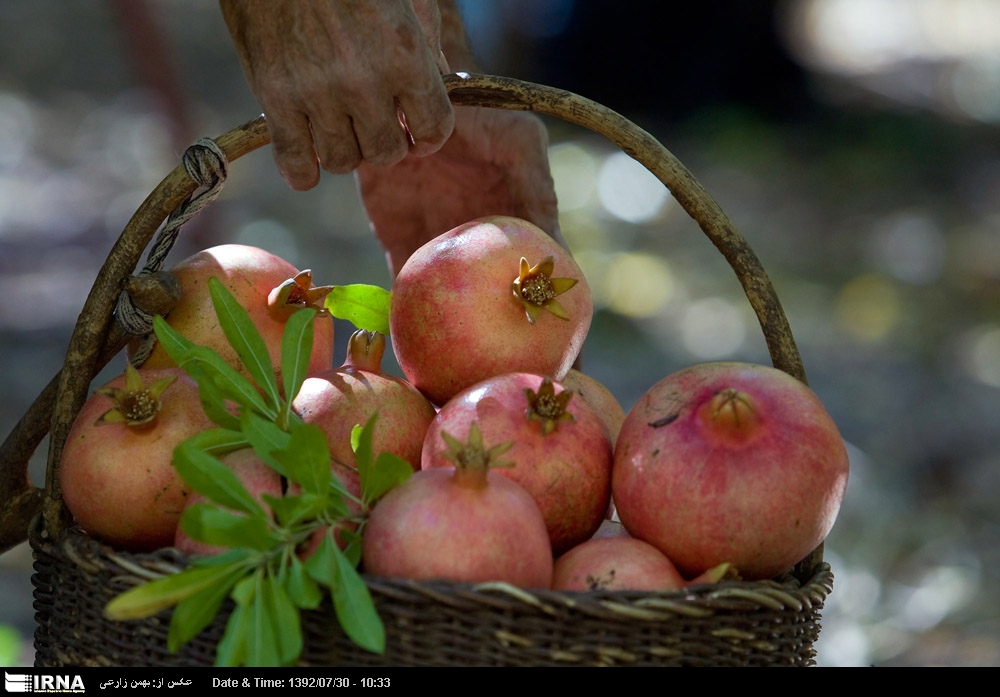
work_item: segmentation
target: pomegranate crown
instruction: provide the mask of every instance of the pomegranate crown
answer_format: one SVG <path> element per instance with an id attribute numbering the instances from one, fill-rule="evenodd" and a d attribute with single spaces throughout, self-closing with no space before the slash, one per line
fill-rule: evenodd
<path id="1" fill-rule="evenodd" d="M 524 305 L 526 316 L 530 324 L 535 323 L 545 309 L 562 320 L 569 320 L 569 315 L 555 298 L 577 285 L 578 279 L 572 278 L 553 278 L 554 260 L 553 256 L 548 256 L 540 263 L 532 267 L 524 256 L 520 260 L 519 276 L 512 281 L 512 291 L 515 298 Z"/>
<path id="2" fill-rule="evenodd" d="M 97 389 L 96 392 L 110 398 L 115 405 L 96 420 L 98 424 L 120 423 L 135 429 L 152 426 L 160 410 L 162 393 L 176 380 L 176 376 L 170 376 L 156 381 L 147 387 L 141 373 L 130 363 L 126 364 L 126 384 L 125 389 L 114 387 Z"/>
<path id="3" fill-rule="evenodd" d="M 575 422 L 575 416 L 567 410 L 568 404 L 574 393 L 570 390 L 564 390 L 558 394 L 555 393 L 553 381 L 545 376 L 537 392 L 529 388 L 524 389 L 528 404 L 526 415 L 529 420 L 537 420 L 542 423 L 543 435 L 547 435 L 555 430 L 560 422 Z"/>

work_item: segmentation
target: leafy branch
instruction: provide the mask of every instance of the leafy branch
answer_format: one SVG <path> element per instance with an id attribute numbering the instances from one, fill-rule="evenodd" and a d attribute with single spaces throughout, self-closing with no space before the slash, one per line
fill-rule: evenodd
<path id="1" fill-rule="evenodd" d="M 153 324 L 158 339 L 172 359 L 197 381 L 203 407 L 216 426 L 187 439 L 174 450 L 173 464 L 186 483 L 210 502 L 188 506 L 181 520 L 182 530 L 193 539 L 227 549 L 219 554 L 193 557 L 187 569 L 133 588 L 110 600 L 104 613 L 113 620 L 139 619 L 174 607 L 168 634 L 168 650 L 176 652 L 214 620 L 227 597 L 235 603 L 216 653 L 216 666 L 270 666 L 295 664 L 302 652 L 301 612 L 317 609 L 328 594 L 342 629 L 359 647 L 381 654 L 386 646 L 384 628 L 359 571 L 361 536 L 369 509 L 384 493 L 413 473 L 410 464 L 388 452 L 375 456 L 371 441 L 377 414 L 353 430 L 352 439 L 361 486 L 360 499 L 349 492 L 332 471 L 329 448 L 320 428 L 303 422 L 289 406 L 306 376 L 312 347 L 314 310 L 305 308 L 290 316 L 283 334 L 281 360 L 283 384 L 279 385 L 265 344 L 244 309 L 217 279 L 210 279 L 210 291 L 220 326 L 252 380 L 231 367 L 213 350 L 192 344 L 158 316 Z M 219 457 L 249 447 L 287 481 L 286 495 L 279 497 L 264 494 L 259 502 Z"/>

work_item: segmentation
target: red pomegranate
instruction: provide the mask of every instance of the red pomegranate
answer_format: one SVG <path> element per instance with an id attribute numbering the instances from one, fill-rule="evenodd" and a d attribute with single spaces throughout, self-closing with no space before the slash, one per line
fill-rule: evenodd
<path id="1" fill-rule="evenodd" d="M 836 518 L 848 479 L 848 451 L 833 421 L 818 398 L 804 383 L 773 367 L 739 362 L 705 363 L 671 374 L 653 386 L 630 411 L 623 425 L 614 456 L 613 495 L 619 517 L 631 535 L 659 547 L 686 577 L 696 576 L 727 561 L 747 580 L 771 578 L 800 561 L 825 538 Z"/>
<path id="2" fill-rule="evenodd" d="M 129 366 L 126 374 L 112 379 L 87 400 L 74 421 L 62 452 L 59 477 L 63 500 L 79 525 L 93 536 L 116 547 L 132 551 L 150 551 L 173 544 L 176 528 L 189 492 L 171 463 L 174 448 L 182 441 L 214 425 L 201 409 L 197 384 L 178 368 L 144 369 L 136 371 Z"/>
<path id="3" fill-rule="evenodd" d="M 609 506 L 613 447 L 603 423 L 597 414 L 571 391 L 545 377 L 528 373 L 508 373 L 490 378 L 462 391 L 443 406 L 427 431 L 421 463 L 423 469 L 453 465 L 453 454 L 442 434 L 461 440 L 468 438 L 473 425 L 477 426 L 486 448 L 512 443 L 505 456 L 514 466 L 497 469 L 496 473 L 517 482 L 533 496 L 544 516 L 554 553 L 559 554 L 592 536 L 604 519 Z"/>
<path id="4" fill-rule="evenodd" d="M 441 235 L 416 250 L 400 270 L 393 283 L 390 316 L 390 335 L 396 357 L 406 378 L 436 405 L 442 405 L 459 391 L 493 375 L 510 372 L 533 372 L 561 378 L 571 367 L 583 345 L 593 314 L 591 291 L 579 267 L 567 251 L 544 232 L 527 221 L 508 217 L 491 217 L 469 222 Z"/>
<path id="5" fill-rule="evenodd" d="M 498 448 L 485 449 L 474 429 L 464 448 L 458 448 L 456 467 L 422 470 L 414 473 L 407 481 L 393 489 L 374 506 L 364 529 L 362 539 L 362 560 L 365 571 L 375 575 L 423 580 L 442 579 L 471 583 L 501 581 L 525 588 L 548 588 L 551 582 L 553 561 L 545 521 L 531 496 L 519 485 L 489 469 L 499 455 Z"/>
<path id="6" fill-rule="evenodd" d="M 683 587 L 686 583 L 672 562 L 655 547 L 645 542 L 626 536 L 609 536 L 586 541 L 572 548 L 555 561 L 552 586 L 554 590 L 579 591 L 612 590 L 636 590 L 651 591 L 670 590 Z"/>
<path id="7" fill-rule="evenodd" d="M 346 361 L 341 367 L 318 372 L 307 378 L 292 403 L 292 408 L 306 422 L 319 426 L 325 433 L 331 454 L 335 461 L 354 467 L 355 457 L 351 447 L 351 431 L 356 424 L 364 425 L 374 413 L 378 413 L 372 440 L 375 453 L 388 452 L 407 460 L 417 470 L 420 465 L 420 456 L 425 432 L 436 415 L 435 409 L 422 394 L 406 381 L 381 371 L 381 364 L 386 345 L 385 336 L 379 333 L 360 330 L 353 334 L 349 342 Z"/>
<path id="8" fill-rule="evenodd" d="M 182 293 L 180 300 L 167 317 L 168 323 L 189 341 L 216 350 L 231 366 L 247 375 L 235 351 L 230 345 L 220 328 L 209 291 L 208 280 L 212 277 L 218 278 L 248 313 L 265 342 L 280 385 L 280 357 L 281 339 L 287 319 L 294 310 L 309 306 L 322 310 L 322 300 L 329 291 L 329 287 L 316 288 L 312 284 L 312 274 L 309 270 L 300 272 L 287 261 L 276 255 L 256 247 L 236 244 L 225 244 L 200 251 L 177 264 L 171 270 L 181 285 Z M 331 367 L 333 362 L 333 322 L 329 314 L 322 312 L 316 316 L 314 327 L 315 334 L 310 369 L 316 371 Z M 175 364 L 158 343 L 142 364 L 146 368 L 168 367 Z M 130 356 L 139 344 L 132 343 Z"/>

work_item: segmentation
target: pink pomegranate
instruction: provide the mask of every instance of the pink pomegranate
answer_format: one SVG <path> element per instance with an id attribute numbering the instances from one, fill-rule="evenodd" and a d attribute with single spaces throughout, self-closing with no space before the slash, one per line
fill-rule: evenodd
<path id="1" fill-rule="evenodd" d="M 263 498 L 264 493 L 277 498 L 283 495 L 283 483 L 280 474 L 268 465 L 249 447 L 228 454 L 220 458 L 237 476 L 248 492 L 256 498 L 266 510 L 270 510 Z M 183 553 L 190 555 L 201 555 L 214 554 L 224 551 L 225 547 L 216 547 L 189 537 L 179 524 L 175 532 L 174 546 Z M 204 503 L 209 500 L 197 492 L 192 492 L 188 498 L 185 509 L 197 503 Z"/>
<path id="2" fill-rule="evenodd" d="M 543 513 L 553 549 L 557 555 L 592 536 L 604 518 L 609 506 L 613 447 L 603 423 L 595 412 L 572 392 L 542 376 L 528 373 L 507 373 L 484 380 L 461 392 L 442 407 L 427 432 L 424 442 L 421 468 L 427 469 L 452 465 L 453 454 L 443 436 L 444 432 L 461 441 L 467 438 L 475 423 L 487 448 L 511 442 L 505 456 L 514 466 L 495 470 L 500 475 L 516 481 L 532 495 Z"/>
<path id="3" fill-rule="evenodd" d="M 588 540 L 572 548 L 555 561 L 552 589 L 568 591 L 626 590 L 660 591 L 681 588 L 687 583 L 669 559 L 655 547 L 645 542 L 626 536 L 613 536 Z"/>
<path id="4" fill-rule="evenodd" d="M 471 583 L 501 581 L 525 588 L 548 588 L 551 582 L 553 562 L 545 521 L 531 496 L 519 485 L 489 469 L 503 448 L 485 448 L 474 429 L 464 447 L 456 447 L 456 467 L 416 471 L 405 483 L 394 488 L 375 505 L 364 529 L 362 543 L 362 561 L 365 571 L 375 575 L 423 580 L 442 579 Z"/>
<path id="5" fill-rule="evenodd" d="M 653 386 L 628 413 L 617 444 L 613 474 L 613 494 L 619 517 L 631 535 L 659 547 L 687 578 L 729 561 L 746 580 L 771 578 L 803 559 L 826 537 L 834 522 L 849 478 L 846 448 L 835 424 L 816 395 L 803 383 L 772 367 L 738 362 L 705 363 L 671 374 Z"/>
<path id="6" fill-rule="evenodd" d="M 595 411 L 607 428 L 611 442 L 615 443 L 625 417 L 625 411 L 609 388 L 594 378 L 574 368 L 569 370 L 560 381 L 564 388 L 574 392 Z"/>
<path id="7" fill-rule="evenodd" d="M 379 333 L 360 330 L 353 334 L 349 342 L 346 361 L 341 367 L 318 372 L 307 378 L 292 403 L 293 410 L 307 422 L 319 426 L 326 435 L 331 454 L 335 461 L 354 468 L 355 457 L 351 447 L 351 431 L 356 424 L 364 425 L 374 412 L 378 414 L 373 437 L 374 453 L 389 452 L 409 461 L 415 469 L 419 468 L 421 451 L 425 432 L 436 415 L 435 409 L 422 394 L 406 381 L 382 372 L 381 365 L 386 345 L 385 336 Z"/>
<path id="8" fill-rule="evenodd" d="M 132 551 L 150 551 L 173 544 L 176 528 L 189 492 L 171 463 L 174 448 L 182 441 L 214 425 L 201 409 L 197 384 L 178 368 L 144 369 L 137 371 L 129 366 L 126 374 L 112 379 L 87 400 L 74 421 L 62 452 L 59 479 L 64 503 L 79 525 L 93 536 L 113 546 Z"/>
<path id="9" fill-rule="evenodd" d="M 441 235 L 415 250 L 394 279 L 390 316 L 390 335 L 396 357 L 406 378 L 438 406 L 460 391 L 493 375 L 510 372 L 533 372 L 561 378 L 570 368 L 581 349 L 591 322 L 593 311 L 590 289 L 579 267 L 566 250 L 536 226 L 514 217 L 489 217 L 469 222 Z"/>
<path id="10" fill-rule="evenodd" d="M 287 319 L 294 310 L 309 306 L 322 310 L 322 301 L 331 287 L 316 288 L 312 284 L 312 274 L 309 270 L 300 272 L 288 262 L 280 257 L 257 247 L 234 244 L 226 244 L 200 251 L 177 264 L 171 270 L 181 285 L 182 293 L 180 300 L 167 317 L 168 323 L 188 340 L 216 351 L 232 366 L 246 375 L 237 355 L 220 329 L 209 291 L 208 280 L 212 276 L 219 279 L 248 313 L 265 342 L 280 385 L 280 355 L 281 339 Z M 329 314 L 322 312 L 316 318 L 314 326 L 315 334 L 310 369 L 317 371 L 331 367 L 333 362 L 333 322 Z M 161 346 L 156 345 L 142 365 L 148 368 L 174 366 L 173 362 Z M 139 345 L 134 343 L 130 348 L 130 355 Z"/>

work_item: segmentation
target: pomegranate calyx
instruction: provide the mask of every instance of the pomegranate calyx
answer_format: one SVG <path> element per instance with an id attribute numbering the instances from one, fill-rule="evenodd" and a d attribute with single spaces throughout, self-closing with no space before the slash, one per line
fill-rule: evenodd
<path id="1" fill-rule="evenodd" d="M 513 296 L 524 305 L 527 319 L 533 325 L 545 310 L 564 320 L 569 320 L 569 315 L 555 298 L 575 286 L 579 280 L 574 278 L 553 278 L 554 260 L 553 256 L 549 256 L 532 268 L 526 258 L 521 257 L 518 277 L 512 283 Z"/>
<path id="2" fill-rule="evenodd" d="M 152 426 L 160 410 L 162 393 L 176 380 L 176 376 L 167 377 L 156 381 L 147 387 L 138 371 L 130 362 L 126 366 L 126 388 L 103 388 L 95 391 L 110 398 L 115 405 L 99 417 L 96 424 L 122 423 L 130 428 L 137 429 Z"/>
<path id="3" fill-rule="evenodd" d="M 386 336 L 378 332 L 359 329 L 353 333 L 349 340 L 346 360 L 343 367 L 348 369 L 376 373 L 381 372 L 381 365 L 386 346 Z"/>
<path id="4" fill-rule="evenodd" d="M 312 281 L 312 272 L 309 268 L 299 272 L 292 278 L 285 281 L 271 291 L 268 298 L 268 308 L 270 312 L 279 313 L 302 308 L 313 308 L 321 315 L 327 312 L 324 305 L 324 300 L 335 287 L 331 286 L 314 287 Z"/>
<path id="5" fill-rule="evenodd" d="M 467 480 L 485 483 L 485 474 L 490 468 L 505 467 L 513 467 L 515 463 L 505 460 L 499 460 L 500 456 L 514 445 L 513 440 L 492 447 L 488 449 L 484 447 L 482 435 L 477 423 L 473 422 L 470 428 L 467 440 L 464 444 L 449 433 L 442 431 L 441 434 L 447 446 L 447 450 L 441 452 L 443 457 L 455 463 L 456 477 L 463 481 Z"/>
<path id="6" fill-rule="evenodd" d="M 524 389 L 528 402 L 526 415 L 529 420 L 537 420 L 541 422 L 543 435 L 547 435 L 556 430 L 559 422 L 575 422 L 575 416 L 566 410 L 569 402 L 574 394 L 572 390 L 563 390 L 560 394 L 555 394 L 553 381 L 546 376 L 540 385 L 537 393 L 530 388 Z"/>
<path id="7" fill-rule="evenodd" d="M 736 442 L 744 441 L 757 432 L 760 424 L 760 416 L 750 396 L 746 393 L 730 388 L 725 388 L 715 393 L 699 410 L 700 415 L 704 422 L 726 433 Z"/>

